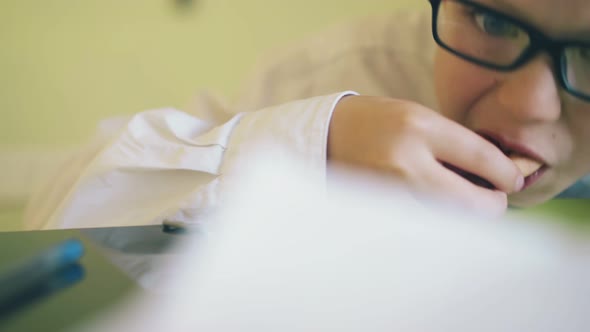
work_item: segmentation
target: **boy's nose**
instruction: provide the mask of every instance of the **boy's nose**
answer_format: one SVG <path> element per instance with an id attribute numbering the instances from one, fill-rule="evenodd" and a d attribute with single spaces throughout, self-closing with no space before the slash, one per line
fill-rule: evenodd
<path id="1" fill-rule="evenodd" d="M 498 95 L 498 100 L 502 109 L 507 112 L 510 112 L 512 117 L 516 120 L 524 122 L 551 122 L 559 119 L 561 112 L 561 104 L 559 86 L 555 76 L 551 59 L 547 56 L 541 55 L 532 60 L 518 69 L 508 73 L 501 79 Z"/>

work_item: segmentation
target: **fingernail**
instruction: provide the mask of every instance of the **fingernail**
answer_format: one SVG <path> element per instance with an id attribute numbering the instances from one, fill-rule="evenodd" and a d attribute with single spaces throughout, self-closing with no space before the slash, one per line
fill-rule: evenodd
<path id="1" fill-rule="evenodd" d="M 522 176 L 518 176 L 520 177 L 517 177 L 515 190 L 516 192 L 520 192 L 523 189 L 524 185 L 524 177 Z"/>

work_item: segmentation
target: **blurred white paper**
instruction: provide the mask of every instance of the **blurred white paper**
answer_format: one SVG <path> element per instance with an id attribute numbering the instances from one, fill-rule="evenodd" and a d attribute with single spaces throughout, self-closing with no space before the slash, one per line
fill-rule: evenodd
<path id="1" fill-rule="evenodd" d="M 184 253 L 174 264 L 168 295 L 136 297 L 81 329 L 85 331 L 254 331 L 258 332 L 333 331 L 393 331 L 416 332 L 443 331 L 464 332 L 507 331 L 590 331 L 590 291 L 587 243 L 544 224 L 519 220 L 487 220 L 438 207 L 427 208 L 401 192 L 397 192 L 375 178 L 359 178 L 349 174 L 330 184 L 328 196 L 317 183 L 311 183 L 296 163 L 282 158 L 261 159 L 228 200 L 214 227 L 196 242 L 185 244 Z"/>

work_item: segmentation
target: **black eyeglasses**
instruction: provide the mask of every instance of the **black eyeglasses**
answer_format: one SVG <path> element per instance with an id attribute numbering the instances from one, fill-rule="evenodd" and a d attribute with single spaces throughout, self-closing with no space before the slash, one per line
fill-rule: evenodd
<path id="1" fill-rule="evenodd" d="M 552 40 L 536 29 L 512 17 L 506 15 L 496 10 L 468 0 L 429 0 L 432 6 L 432 30 L 434 38 L 438 45 L 459 57 L 487 68 L 502 71 L 508 71 L 516 69 L 531 59 L 541 51 L 546 51 L 552 58 L 562 87 L 571 94 L 586 101 L 590 101 L 590 42 L 572 41 L 568 40 L 562 41 Z"/>

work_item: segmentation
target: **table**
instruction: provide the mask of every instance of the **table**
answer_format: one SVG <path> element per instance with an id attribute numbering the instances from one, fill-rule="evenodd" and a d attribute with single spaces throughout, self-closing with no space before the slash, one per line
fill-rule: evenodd
<path id="1" fill-rule="evenodd" d="M 84 278 L 79 282 L 67 288 L 35 302 L 0 320 L 0 331 L 22 332 L 47 331 L 60 331 L 68 329 L 89 318 L 112 305 L 131 293 L 141 291 L 134 281 L 133 281 L 101 255 L 99 249 L 78 230 L 57 230 L 51 231 L 5 232 L 0 233 L 0 266 L 28 256 L 54 244 L 69 238 L 76 238 L 82 241 L 85 247 L 85 255 L 80 259 L 85 271 Z"/>

